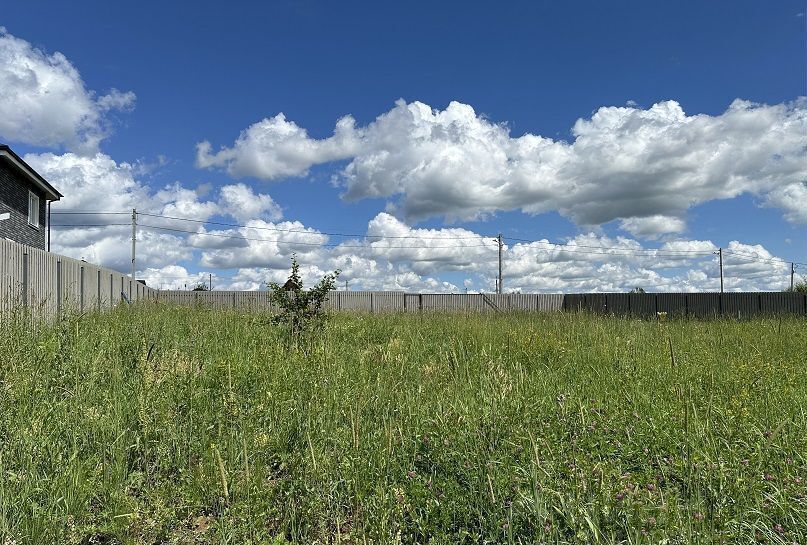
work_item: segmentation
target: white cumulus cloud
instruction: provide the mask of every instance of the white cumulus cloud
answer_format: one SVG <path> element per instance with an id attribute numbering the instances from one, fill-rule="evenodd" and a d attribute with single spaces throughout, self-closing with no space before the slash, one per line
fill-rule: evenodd
<path id="1" fill-rule="evenodd" d="M 582 225 L 598 225 L 620 219 L 622 228 L 633 235 L 647 237 L 684 232 L 686 211 L 697 204 L 749 194 L 759 197 L 763 205 L 779 207 L 789 221 L 804 222 L 803 199 L 807 175 L 807 98 L 802 97 L 790 103 L 768 105 L 736 100 L 720 115 L 687 114 L 675 100 L 664 101 L 645 109 L 634 106 L 603 107 L 574 125 L 570 142 L 529 134 L 513 136 L 505 124 L 492 122 L 467 105 L 452 101 L 443 111 L 422 103 L 401 101 L 366 126 L 356 127 L 352 117 L 343 118 L 330 138 L 312 139 L 306 131 L 280 114 L 247 128 L 233 145 L 212 155 L 207 141 L 198 146 L 197 165 L 224 168 L 232 175 L 272 179 L 305 175 L 312 166 L 337 160 L 349 160 L 338 176 L 346 199 L 387 198 L 391 209 L 412 220 L 441 216 L 450 219 L 474 219 L 500 210 L 520 210 L 533 215 L 554 210 Z"/>
<path id="2" fill-rule="evenodd" d="M 124 92 L 114 89 L 101 96 L 87 89 L 78 71 L 64 55 L 58 52 L 49 54 L 27 42 L 8 33 L 4 28 L 0 27 L 0 137 L 11 142 L 18 142 L 47 147 L 64 148 L 89 155 L 97 151 L 99 144 L 109 133 L 109 122 L 105 115 L 114 110 L 128 111 L 133 107 L 136 98 L 133 92 Z"/>

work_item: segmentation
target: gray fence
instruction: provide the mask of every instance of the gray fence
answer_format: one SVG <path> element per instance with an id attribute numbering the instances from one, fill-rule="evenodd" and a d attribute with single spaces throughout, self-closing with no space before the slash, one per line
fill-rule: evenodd
<path id="1" fill-rule="evenodd" d="M 745 317 L 770 314 L 784 314 L 807 315 L 807 294 L 770 292 L 738 293 L 652 293 L 636 294 L 614 293 L 560 294 L 424 294 L 388 291 L 331 291 L 326 307 L 335 310 L 374 312 L 444 312 L 579 311 L 621 316 L 654 317 L 660 312 L 666 312 L 669 317 L 684 317 L 707 318 L 719 316 Z M 179 291 L 158 291 L 156 297 L 158 301 L 183 305 L 195 305 L 219 309 L 272 310 L 268 292 L 244 292 L 222 291 L 199 292 Z"/>
<path id="2" fill-rule="evenodd" d="M 755 292 L 745 293 L 739 292 L 725 293 L 646 293 L 642 294 L 604 293 L 570 294 L 563 296 L 563 311 L 586 311 L 595 313 L 643 317 L 654 316 L 659 312 L 665 312 L 671 317 L 713 318 L 718 316 L 743 317 L 777 314 L 807 315 L 807 293 Z"/>
<path id="3" fill-rule="evenodd" d="M 504 294 L 500 295 L 476 294 L 424 294 L 395 291 L 331 291 L 326 305 L 328 309 L 340 311 L 388 312 L 441 312 L 494 312 L 517 311 L 560 311 L 563 307 L 563 294 Z M 156 297 L 157 301 L 182 305 L 196 305 L 217 309 L 272 310 L 268 292 L 208 291 L 158 291 Z"/>
<path id="4" fill-rule="evenodd" d="M 65 309 L 79 310 L 106 310 L 120 303 L 123 293 L 131 301 L 156 299 L 157 291 L 140 283 L 133 282 L 129 276 L 113 270 L 96 266 L 86 262 L 47 252 L 7 240 L 0 240 L 0 317 L 16 307 L 28 307 L 36 318 L 49 319 L 59 315 Z"/>
<path id="5" fill-rule="evenodd" d="M 664 311 L 670 316 L 706 318 L 718 316 L 744 317 L 771 314 L 807 315 L 807 294 L 763 292 L 755 293 L 668 293 L 636 294 L 614 293 L 558 294 L 426 294 L 391 291 L 331 291 L 326 307 L 339 311 L 390 312 L 432 312 L 583 311 L 612 315 L 650 317 Z M 0 240 L 0 316 L 19 306 L 28 307 L 35 316 L 43 318 L 58 316 L 64 309 L 85 310 L 105 310 L 119 304 L 124 295 L 131 301 L 157 301 L 174 304 L 219 309 L 272 310 L 268 292 L 216 291 L 160 291 L 132 281 L 128 275 L 78 260 L 50 253 L 6 240 Z"/>

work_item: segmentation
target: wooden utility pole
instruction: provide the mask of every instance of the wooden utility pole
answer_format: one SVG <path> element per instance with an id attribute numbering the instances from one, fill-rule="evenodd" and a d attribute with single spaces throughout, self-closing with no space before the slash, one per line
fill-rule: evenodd
<path id="1" fill-rule="evenodd" d="M 132 226 L 131 249 L 131 278 L 133 283 L 136 282 L 135 276 L 136 260 L 136 225 L 137 214 L 136 209 L 132 208 Z"/>
<path id="2" fill-rule="evenodd" d="M 794 281 L 795 269 L 795 265 L 792 261 L 791 263 L 790 280 L 790 291 L 793 292 L 794 290 Z"/>
<path id="3" fill-rule="evenodd" d="M 498 249 L 498 272 L 497 293 L 502 295 L 502 253 L 503 247 L 502 236 L 500 232 L 497 237 Z"/>
<path id="4" fill-rule="evenodd" d="M 723 257 L 722 248 L 719 248 L 719 253 L 718 251 L 719 258 L 720 280 L 720 294 L 724 293 L 724 289 L 723 266 Z"/>
<path id="5" fill-rule="evenodd" d="M 213 287 L 212 282 L 212 273 L 209 273 L 209 289 L 211 292 Z"/>

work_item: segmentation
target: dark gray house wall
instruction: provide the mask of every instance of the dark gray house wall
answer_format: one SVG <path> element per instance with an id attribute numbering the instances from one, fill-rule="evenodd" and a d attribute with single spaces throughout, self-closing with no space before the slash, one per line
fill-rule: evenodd
<path id="1" fill-rule="evenodd" d="M 10 219 L 0 220 L 0 238 L 5 238 L 44 250 L 46 243 L 46 196 L 44 191 L 33 183 L 16 169 L 5 161 L 0 161 L 0 214 L 10 213 Z M 39 224 L 36 228 L 28 224 L 28 194 L 29 190 L 34 192 L 39 198 Z"/>

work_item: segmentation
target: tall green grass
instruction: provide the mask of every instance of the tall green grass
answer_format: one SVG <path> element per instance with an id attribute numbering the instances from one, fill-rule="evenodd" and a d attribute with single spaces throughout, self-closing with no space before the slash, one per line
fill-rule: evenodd
<path id="1" fill-rule="evenodd" d="M 807 323 L 802 319 L 655 322 L 568 314 L 456 315 L 339 315 L 307 346 L 290 349 L 281 330 L 268 324 L 267 316 L 156 306 L 134 306 L 103 315 L 76 316 L 34 331 L 24 318 L 3 322 L 0 340 L 0 544 L 89 543 L 651 543 L 804 543 L 807 531 Z"/>

